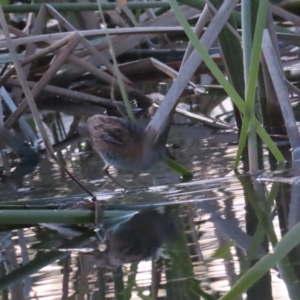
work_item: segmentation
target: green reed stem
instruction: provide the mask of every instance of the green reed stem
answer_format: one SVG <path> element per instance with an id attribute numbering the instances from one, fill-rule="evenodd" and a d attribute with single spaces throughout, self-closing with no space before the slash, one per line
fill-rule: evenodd
<path id="1" fill-rule="evenodd" d="M 209 69 L 218 81 L 223 87 L 231 99 L 242 113 L 245 114 L 245 104 L 243 100 L 232 86 L 227 80 L 220 70 L 201 43 L 199 41 L 197 37 L 191 29 L 190 26 L 181 11 L 176 1 L 174 0 L 168 0 L 179 22 L 184 29 L 191 42 L 195 48 L 199 53 Z M 280 151 L 273 141 L 259 122 L 253 114 L 251 116 L 250 122 L 253 126 L 263 141 L 271 151 L 277 161 L 284 161 L 284 158 Z"/>
<path id="2" fill-rule="evenodd" d="M 95 217 L 95 212 L 90 210 L 62 210 L 40 209 L 5 209 L 0 211 L 0 225 L 18 225 L 20 224 L 25 225 L 30 224 L 32 225 L 42 223 L 57 223 L 80 224 L 89 224 L 94 223 Z M 104 211 L 104 215 L 102 220 L 98 220 L 101 222 L 112 221 L 118 218 L 122 218 L 128 216 L 133 212 L 127 211 L 108 210 L 110 211 Z"/>
<path id="3" fill-rule="evenodd" d="M 135 120 L 134 114 L 133 114 L 129 100 L 125 88 L 122 78 L 121 73 L 119 69 L 115 54 L 110 37 L 107 31 L 106 32 L 106 37 L 108 42 L 109 48 L 113 62 L 116 78 L 117 78 L 120 90 L 126 109 L 128 115 L 131 120 Z M 100 14 L 103 22 L 105 23 L 105 20 L 102 8 L 102 4 L 101 4 L 100 0 L 97 0 L 97 2 Z"/>
<path id="4" fill-rule="evenodd" d="M 99 11 L 98 3 L 52 3 L 51 6 L 55 9 L 60 12 L 68 12 L 72 11 L 76 12 L 89 11 Z M 43 4 L 23 4 L 21 5 L 3 5 L 3 9 L 4 13 L 21 13 L 38 12 Z M 169 8 L 170 6 L 168 2 L 160 1 L 152 1 L 148 2 L 128 2 L 127 4 L 130 9 L 134 9 L 161 8 Z M 110 10 L 114 10 L 116 7 L 116 2 L 109 3 L 101 3 L 101 8 L 105 11 Z"/>
<path id="5" fill-rule="evenodd" d="M 246 84 L 245 91 L 246 96 L 244 117 L 240 136 L 238 149 L 234 165 L 236 169 L 246 143 L 247 135 L 248 132 L 248 140 L 249 162 L 251 173 L 256 173 L 258 169 L 257 144 L 255 128 L 249 124 L 253 115 L 254 109 L 253 110 L 254 105 L 256 89 L 260 60 L 263 31 L 265 27 L 266 18 L 269 0 L 261 0 L 259 6 L 257 18 L 253 43 L 253 48 L 251 45 L 251 25 L 249 15 L 249 10 L 250 2 L 247 0 L 243 0 L 244 7 L 242 10 L 243 36 L 244 62 L 244 75 Z M 251 63 L 249 58 L 249 57 L 251 57 Z"/>
<path id="6" fill-rule="evenodd" d="M 169 156 L 164 155 L 163 159 L 163 163 L 168 166 L 171 170 L 179 174 L 183 177 L 183 179 L 187 180 L 192 178 L 193 177 L 193 173 L 189 170 L 183 166 L 179 164 L 175 161 L 168 157 Z"/>
<path id="7" fill-rule="evenodd" d="M 240 296 L 258 280 L 280 261 L 295 247 L 300 243 L 300 237 L 299 233 L 300 227 L 300 223 L 295 226 L 287 233 L 283 236 L 281 240 L 275 247 L 273 253 L 269 253 L 261 259 L 246 272 L 237 282 L 231 289 L 231 290 L 221 297 L 219 300 L 230 300 L 238 298 Z"/>

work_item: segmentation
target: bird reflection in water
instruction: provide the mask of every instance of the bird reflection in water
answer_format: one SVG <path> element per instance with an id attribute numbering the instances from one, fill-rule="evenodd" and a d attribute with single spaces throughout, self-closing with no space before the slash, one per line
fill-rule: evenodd
<path id="1" fill-rule="evenodd" d="M 147 260 L 156 255 L 161 246 L 165 243 L 167 243 L 173 239 L 176 233 L 176 225 L 171 215 L 167 212 L 161 212 L 157 209 L 147 209 L 133 216 L 129 221 L 125 222 L 108 232 L 105 241 L 106 247 L 105 251 L 102 252 L 98 250 L 93 252 L 94 261 L 98 266 L 114 268 L 126 263 L 138 262 L 143 260 Z"/>

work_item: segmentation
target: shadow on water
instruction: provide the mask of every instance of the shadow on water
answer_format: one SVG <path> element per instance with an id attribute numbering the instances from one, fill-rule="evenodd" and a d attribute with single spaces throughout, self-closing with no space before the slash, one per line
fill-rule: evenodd
<path id="1" fill-rule="evenodd" d="M 146 173 L 134 174 L 113 170 L 114 175 L 133 188 L 147 186 L 143 189 L 133 189 L 127 193 L 119 192 L 113 182 L 103 180 L 103 164 L 99 157 L 93 153 L 72 146 L 61 155 L 71 172 L 97 195 L 104 212 L 118 213 L 119 217 L 107 218 L 95 232 L 92 225 L 86 226 L 60 224 L 20 225 L 12 229 L 2 227 L 0 238 L 1 246 L 1 272 L 0 287 L 3 299 L 26 299 L 30 298 L 69 299 L 217 299 L 232 287 L 246 270 L 269 252 L 269 243 L 266 237 L 273 243 L 268 234 L 274 226 L 276 232 L 286 233 L 288 228 L 297 223 L 297 187 L 293 185 L 268 182 L 258 183 L 246 175 L 235 176 L 231 166 L 237 147 L 229 142 L 237 140 L 234 133 L 219 133 L 207 128 L 174 126 L 170 135 L 171 152 L 179 162 L 194 172 L 194 179 L 189 182 L 181 182 L 179 177 L 162 165 Z M 26 171 L 19 172 L 23 185 L 29 190 L 16 190 L 0 182 L 1 196 L 0 210 L 8 208 L 4 205 L 50 205 L 56 209 L 77 203 L 84 202 L 90 203 L 75 184 L 54 163 L 42 158 L 32 174 Z M 299 254 L 296 247 L 289 255 L 283 265 L 276 266 L 264 275 L 247 293 L 249 299 L 298 299 L 299 291 Z M 274 173 L 268 172 L 269 178 L 280 177 L 280 172 Z M 293 178 L 289 172 L 283 178 Z M 240 295 L 234 299 L 244 299 Z"/>

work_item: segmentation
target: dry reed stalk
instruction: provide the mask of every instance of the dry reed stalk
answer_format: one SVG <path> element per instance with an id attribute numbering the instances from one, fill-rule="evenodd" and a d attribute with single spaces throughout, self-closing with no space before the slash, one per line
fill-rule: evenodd
<path id="1" fill-rule="evenodd" d="M 33 114 L 34 119 L 41 133 L 41 135 L 48 153 L 51 155 L 54 155 L 53 149 L 44 127 L 33 97 L 26 82 L 26 78 L 24 74 L 23 70 L 17 58 L 16 51 L 11 41 L 10 35 L 6 24 L 6 20 L 3 11 L 1 3 L 0 5 L 0 22 L 2 29 L 4 35 L 5 35 L 8 45 L 9 50 L 13 60 L 21 85 L 27 101 Z"/>
<path id="2" fill-rule="evenodd" d="M 77 16 L 79 16 L 79 19 L 83 19 L 82 22 L 84 24 L 84 28 L 89 29 L 96 29 L 100 28 L 100 26 L 98 18 L 96 14 L 96 11 L 82 11 L 78 13 Z M 85 3 L 88 1 L 84 0 L 76 0 L 77 3 L 87 4 Z M 55 9 L 54 7 L 53 9 Z"/>
<path id="3" fill-rule="evenodd" d="M 28 56 L 21 61 L 20 62 L 21 66 L 25 66 L 27 64 L 40 57 L 49 54 L 47 53 L 51 53 L 67 44 L 70 40 L 72 37 L 70 34 L 69 35 L 60 40 L 41 50 L 33 54 Z M 4 76 L 0 78 L 0 86 L 4 85 L 5 83 L 8 79 L 11 76 L 15 73 L 15 69 L 13 66 Z"/>
<path id="4" fill-rule="evenodd" d="M 74 64 L 93 74 L 95 76 L 107 83 L 112 85 L 116 87 L 118 87 L 118 83 L 116 79 L 112 76 L 97 68 L 87 62 L 76 57 L 75 55 L 71 54 L 68 58 L 69 61 Z M 131 94 L 135 94 L 140 100 L 145 101 L 150 103 L 150 100 L 144 95 L 133 88 L 127 85 L 126 86 L 126 91 Z M 104 60 L 109 61 L 99 53 L 98 50 L 90 45 L 88 41 L 84 42 L 86 43 L 83 42 L 89 49 L 92 53 L 96 54 L 96 55 L 98 59 L 100 55 Z M 26 103 L 23 103 L 15 114 L 14 116 L 17 116 L 17 113 L 21 114 L 22 110 L 26 109 L 25 104 Z M 132 82 L 127 79 L 127 78 L 123 76 L 125 83 Z M 7 125 L 9 125 L 10 127 L 11 122 L 15 120 L 13 119 L 9 119 Z M 58 50 L 53 52 L 59 54 L 62 50 Z M 68 30 L 69 29 L 75 29 L 70 27 L 71 25 L 70 26 L 66 26 Z M 59 21 L 64 22 L 64 19 L 60 18 Z M 58 15 L 54 16 L 58 17 Z M 109 62 L 110 66 L 112 66 Z M 9 71 L 12 72 L 14 71 Z M 9 73 L 7 76 L 8 77 Z"/>
<path id="5" fill-rule="evenodd" d="M 267 22 L 267 26 L 272 41 L 273 47 L 276 53 L 278 62 L 281 66 L 282 71 L 283 73 L 283 64 L 281 59 L 280 50 L 278 46 L 278 41 L 277 34 L 274 27 L 274 22 L 272 14 L 274 14 L 284 19 L 293 23 L 297 26 L 299 26 L 300 24 L 300 17 L 285 10 L 278 6 L 270 4 L 269 6 Z M 296 94 L 300 95 L 300 89 L 299 89 L 285 78 L 284 79 L 285 83 L 288 89 Z M 273 97 L 269 98 L 272 102 L 273 98 Z M 296 63 L 298 62 L 293 62 Z"/>
<path id="6" fill-rule="evenodd" d="M 225 25 L 234 36 L 241 42 L 242 40 L 242 38 L 240 34 L 227 22 L 226 21 Z M 205 0 L 205 1 L 207 4 L 210 10 L 215 14 L 216 14 L 218 10 L 214 7 L 214 6 L 209 0 Z"/>
<path id="7" fill-rule="evenodd" d="M 82 35 L 83 37 L 81 42 L 86 48 L 94 58 L 95 63 L 105 65 L 111 74 L 115 76 L 115 72 L 113 66 L 107 58 L 103 56 L 101 52 L 100 52 Z M 51 5 L 45 4 L 50 14 L 60 22 L 67 30 L 72 31 L 76 31 L 76 28 L 69 22 L 59 13 L 54 9 Z M 121 75 L 122 79 L 124 83 L 128 85 L 132 85 L 133 83 L 127 78 L 122 74 Z"/>
<path id="8" fill-rule="evenodd" d="M 68 114 L 74 116 L 86 116 L 90 117 L 96 114 L 105 114 L 106 110 L 105 108 L 101 107 L 91 104 L 87 105 L 84 103 L 76 102 L 70 103 L 70 101 L 62 99 L 55 99 L 55 98 L 50 101 L 40 101 L 37 103 L 38 107 L 42 112 L 43 110 L 50 111 L 48 110 L 57 112 Z"/>
<path id="9" fill-rule="evenodd" d="M 143 37 L 135 35 L 125 34 L 117 37 L 113 37 L 111 40 L 116 56 L 118 56 L 131 49 L 135 47 L 144 41 Z M 141 28 L 154 28 L 153 34 L 149 38 L 156 37 L 159 31 L 155 30 L 161 26 L 168 26 L 173 28 L 173 26 L 178 26 L 178 22 L 172 11 L 170 11 L 152 20 L 146 21 L 148 22 L 143 23 Z M 198 10 L 185 5 L 181 6 L 182 11 L 186 18 L 191 17 L 198 12 Z M 100 50 L 105 57 L 110 58 L 110 54 L 109 50 L 108 43 L 101 43 L 94 46 L 99 50 Z M 80 58 L 88 55 L 87 50 L 82 50 L 79 54 Z"/>
<path id="10" fill-rule="evenodd" d="M 21 127 L 25 133 L 34 145 L 35 145 L 38 140 L 38 138 L 35 132 L 34 131 L 27 122 L 25 118 L 22 116 L 21 116 L 18 121 Z M 9 95 L 4 87 L 1 87 L 0 90 L 0 94 L 5 102 L 10 111 L 13 112 L 17 109 L 17 107 L 13 101 L 10 95 Z"/>
<path id="11" fill-rule="evenodd" d="M 126 18 L 126 19 L 130 21 L 130 26 L 137 27 L 139 27 L 139 24 L 136 19 L 135 16 L 129 8 L 125 5 L 119 8 L 121 9 L 116 9 L 120 11 L 120 13 L 122 12 Z M 145 34 L 144 36 L 145 42 L 146 42 L 148 46 L 153 47 L 155 46 L 151 41 Z"/>
<path id="12" fill-rule="evenodd" d="M 271 5 L 269 5 L 266 19 L 266 26 L 268 30 L 273 46 L 273 48 L 276 54 L 278 62 L 282 71 L 282 75 L 284 73 L 283 68 L 280 51 L 279 47 L 279 43 L 274 25 L 274 21 L 271 10 Z"/>
<path id="13" fill-rule="evenodd" d="M 289 99 L 289 94 L 284 80 L 284 76 L 276 54 L 274 50 L 271 38 L 267 29 L 265 29 L 263 35 L 262 48 L 264 56 L 275 91 L 279 102 L 289 138 L 290 143 L 292 147 L 293 161 L 300 160 L 300 137 L 296 122 L 292 108 Z"/>
<path id="14" fill-rule="evenodd" d="M 276 92 L 273 85 L 271 76 L 270 75 L 269 70 L 263 55 L 262 56 L 262 67 L 264 79 L 264 85 L 266 93 L 266 104 L 267 108 L 262 110 L 262 111 L 265 116 L 265 120 L 266 124 L 272 127 L 276 126 L 280 126 L 283 124 L 284 120 L 283 120 L 280 107 Z M 274 22 L 272 14 L 269 5 L 268 9 L 266 21 L 266 28 L 268 28 L 272 41 L 274 49 L 276 53 L 278 62 L 281 66 L 282 71 L 282 66 L 281 57 L 278 45 L 278 42 L 275 30 L 274 29 Z"/>
<path id="15" fill-rule="evenodd" d="M 294 23 L 295 26 L 300 26 L 300 17 L 294 14 L 289 12 L 277 5 L 270 4 L 272 5 L 270 5 L 272 13 L 284 19 L 293 23 Z"/>
<path id="16" fill-rule="evenodd" d="M 0 152 L 3 166 L 5 174 L 6 175 L 10 175 L 10 167 L 6 151 L 1 151 L 7 148 L 1 138 L 0 140 Z M 3 104 L 1 94 L 0 92 L 0 127 L 3 126 L 4 122 L 3 124 L 4 117 L 3 112 Z"/>
<path id="17" fill-rule="evenodd" d="M 292 92 L 298 95 L 300 95 L 300 89 L 298 88 L 290 82 L 285 78 L 285 83 L 288 89 Z"/>
<path id="18" fill-rule="evenodd" d="M 66 173 L 87 193 L 94 199 L 97 198 L 80 183 L 74 177 L 60 161 L 56 157 L 51 143 L 44 127 L 43 123 L 32 94 L 27 84 L 26 77 L 21 65 L 18 60 L 16 51 L 12 42 L 9 31 L 7 27 L 6 20 L 3 11 L 1 3 L 0 4 L 0 24 L 2 28 L 3 33 L 6 38 L 8 44 L 8 48 L 15 66 L 17 74 L 19 78 L 23 91 L 25 95 L 25 99 L 29 106 L 33 116 L 35 122 L 39 130 L 44 143 L 46 149 L 49 156 L 53 158 Z M 41 79 L 39 88 L 47 84 L 47 82 L 57 70 L 65 60 L 67 55 L 74 50 L 81 38 L 81 35 L 75 34 L 73 42 L 72 39 L 65 48 L 61 55 L 58 56 L 53 64 L 54 66 L 46 75 L 46 76 Z M 35 90 L 38 91 L 37 85 Z M 53 70 L 55 72 L 52 74 Z"/>
<path id="19" fill-rule="evenodd" d="M 209 21 L 210 17 L 209 10 L 207 4 L 206 4 L 198 20 L 194 29 L 194 31 L 198 38 L 200 38 L 201 33 L 202 33 L 207 22 Z M 190 41 L 187 47 L 183 58 L 181 63 L 180 70 L 182 67 L 186 62 L 194 48 Z"/>
<path id="20" fill-rule="evenodd" d="M 7 26 L 10 33 L 15 35 L 15 36 L 19 38 L 20 37 L 28 37 L 28 34 L 12 26 L 8 25 Z M 11 40 L 14 41 L 16 40 Z M 14 46 L 16 46 L 15 44 Z"/>
<path id="21" fill-rule="evenodd" d="M 88 72 L 89 72 L 96 77 L 113 86 L 117 88 L 119 87 L 118 80 L 111 76 L 111 75 L 104 72 L 93 65 L 87 61 L 79 58 L 73 55 L 70 55 L 68 59 L 69 61 L 70 62 L 78 66 Z M 142 93 L 131 87 L 125 84 L 125 89 L 127 93 L 133 95 L 134 93 L 137 98 L 137 101 L 147 102 L 151 102 L 149 98 Z"/>
<path id="22" fill-rule="evenodd" d="M 170 116 L 176 106 L 178 99 L 198 67 L 202 61 L 202 59 L 199 55 L 195 48 L 186 62 L 179 73 L 177 78 L 172 85 L 167 94 L 162 104 L 156 112 L 154 116 L 148 125 L 146 130 L 152 132 L 164 132 L 166 124 L 166 121 Z M 239 0 L 232 0 L 230 1 L 224 1 L 217 13 L 214 16 L 206 30 L 202 36 L 200 40 L 204 48 L 208 50 L 216 39 L 221 30 L 227 21 L 229 17 L 235 8 Z"/>
<path id="23" fill-rule="evenodd" d="M 37 97 L 37 96 L 47 84 L 55 74 L 68 58 L 70 54 L 76 47 L 81 40 L 81 36 L 76 33 L 71 33 L 70 41 L 59 54 L 53 62 L 53 63 L 32 90 L 32 97 Z M 9 129 L 13 125 L 16 120 L 24 113 L 27 108 L 27 103 L 25 98 L 18 107 L 16 111 L 9 117 L 5 123 L 5 124 Z"/>
<path id="24" fill-rule="evenodd" d="M 43 5 L 36 18 L 34 25 L 32 29 L 32 33 L 33 35 L 40 34 L 42 33 L 44 26 L 46 18 L 46 11 Z M 12 97 L 16 103 L 20 103 L 22 95 L 22 89 L 16 88 L 14 88 L 11 93 Z M 36 51 L 37 47 L 35 44 L 27 44 L 24 58 L 31 55 L 32 54 Z M 22 67 L 25 77 L 27 78 L 29 71 L 31 67 L 31 63 L 28 64 Z"/>
<path id="25" fill-rule="evenodd" d="M 126 70 L 130 69 L 131 72 L 136 73 L 142 70 L 149 70 L 149 68 L 153 67 L 161 71 L 168 76 L 174 79 L 178 77 L 178 72 L 171 67 L 154 58 L 144 58 L 146 59 L 141 59 L 138 61 L 136 61 L 124 64 L 119 66 L 120 70 Z M 192 88 L 195 93 L 201 93 L 201 92 L 197 86 L 191 81 L 188 84 L 189 87 Z"/>
<path id="26" fill-rule="evenodd" d="M 222 129 L 237 129 L 235 128 L 229 124 L 220 120 L 214 119 L 206 116 L 200 113 L 193 113 L 183 109 L 176 107 L 175 111 L 179 114 L 184 116 L 192 120 L 195 120 L 212 127 Z M 157 102 L 161 103 L 163 101 L 159 98 L 158 98 L 154 100 L 155 102 L 156 107 L 158 107 Z"/>
<path id="27" fill-rule="evenodd" d="M 118 87 L 118 82 L 114 77 L 99 69 L 92 64 L 84 60 L 77 57 L 73 54 L 68 55 L 68 61 L 78 66 L 86 71 L 91 73 L 92 74 L 105 82 L 113 86 Z M 133 94 L 138 98 L 137 100 L 145 101 L 150 103 L 150 100 L 143 94 L 139 92 L 133 88 L 125 84 L 125 88 L 128 93 Z M 59 55 L 62 50 L 56 50 L 55 53 Z M 24 109 L 24 105 L 23 103 L 23 107 Z"/>
<path id="28" fill-rule="evenodd" d="M 183 33 L 183 30 L 181 26 L 171 26 L 162 26 L 154 27 L 156 26 L 147 27 L 123 28 L 107 29 L 109 35 L 140 35 L 151 34 L 178 33 Z M 9 31 L 19 37 L 19 38 L 12 40 L 14 46 L 18 46 L 33 43 L 44 43 L 55 42 L 69 35 L 69 32 L 65 32 L 32 36 L 17 29 L 9 26 Z M 105 31 L 102 29 L 95 29 L 93 30 L 81 30 L 77 32 L 81 34 L 85 37 L 92 37 L 105 36 Z M 7 48 L 7 41 L 3 39 L 0 43 L 0 48 Z"/>
<path id="29" fill-rule="evenodd" d="M 119 107 L 123 109 L 124 109 L 124 105 L 121 102 L 108 99 L 88 94 L 63 88 L 50 85 L 46 85 L 43 90 L 50 93 L 61 96 L 82 101 L 85 101 L 94 104 L 102 105 L 106 107 L 109 107 L 114 108 L 118 106 Z M 6 84 L 9 86 L 13 86 L 20 87 L 20 83 L 18 79 L 8 79 Z M 36 82 L 27 81 L 28 87 L 33 88 L 36 84 Z"/>

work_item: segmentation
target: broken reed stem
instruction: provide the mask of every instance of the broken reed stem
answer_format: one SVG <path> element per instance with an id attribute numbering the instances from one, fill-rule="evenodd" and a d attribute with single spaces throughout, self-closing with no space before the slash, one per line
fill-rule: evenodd
<path id="1" fill-rule="evenodd" d="M 147 127 L 147 129 L 152 130 L 155 132 L 161 132 L 164 130 L 165 122 L 172 112 L 177 104 L 180 95 L 195 72 L 195 71 L 202 61 L 202 57 L 201 57 L 196 49 L 194 49 L 180 71 L 177 78 L 173 83 L 171 87 L 168 91 L 162 104 L 156 112 Z M 209 25 L 206 30 L 203 34 L 200 40 L 203 47 L 207 50 L 209 49 L 216 39 L 219 33 L 227 21 L 232 12 L 235 8 L 239 0 L 233 0 L 229 1 L 225 1 L 220 8 L 217 13 L 212 19 Z"/>
<path id="2" fill-rule="evenodd" d="M 68 58 L 70 54 L 76 47 L 81 40 L 81 36 L 76 33 L 72 33 L 69 42 L 60 53 L 56 58 L 50 67 L 45 73 L 40 80 L 31 91 L 32 99 L 38 95 L 51 79 L 54 75 Z M 26 110 L 28 106 L 28 102 L 24 99 L 13 114 L 11 115 L 5 123 L 6 127 L 10 128 L 16 121 Z"/>
<path id="3" fill-rule="evenodd" d="M 209 12 L 208 5 L 206 4 L 198 20 L 194 29 L 194 31 L 198 38 L 200 38 L 201 33 L 202 33 L 207 22 L 209 21 L 210 17 Z M 190 56 L 194 48 L 190 40 L 187 47 L 183 58 L 181 64 L 179 71 L 179 73 L 182 67 L 186 62 Z"/>
<path id="4" fill-rule="evenodd" d="M 113 66 L 107 58 L 93 45 L 80 33 L 79 34 L 83 37 L 81 42 L 86 48 L 94 58 L 95 61 L 100 65 L 100 64 L 104 64 L 112 75 L 116 76 L 114 71 L 114 67 Z M 76 28 L 49 4 L 45 4 L 49 13 L 55 18 L 59 21 L 59 23 L 63 26 L 69 31 L 76 31 Z M 132 82 L 122 74 L 121 73 L 122 79 L 126 84 L 132 85 Z"/>
<path id="5" fill-rule="evenodd" d="M 41 50 L 36 52 L 33 54 L 25 58 L 24 60 L 20 61 L 21 66 L 24 66 L 29 63 L 36 59 L 49 53 L 51 53 L 67 44 L 73 36 L 74 35 L 70 34 L 69 35 L 60 40 Z M 3 86 L 7 79 L 15 73 L 16 71 L 15 67 L 12 67 L 0 80 L 0 87 Z"/>
<path id="6" fill-rule="evenodd" d="M 144 27 L 126 28 L 122 28 L 106 29 L 110 35 L 120 35 L 129 34 L 138 35 L 153 34 L 162 33 L 160 34 L 169 33 L 184 33 L 184 32 L 181 26 L 161 26 L 157 27 L 151 26 L 153 27 Z M 49 34 L 38 35 L 32 36 L 25 33 L 21 34 L 19 30 L 10 27 L 9 31 L 19 37 L 19 38 L 11 40 L 14 46 L 18 46 L 33 43 L 44 43 L 55 42 L 69 35 L 69 32 L 65 32 Z M 77 32 L 85 37 L 98 37 L 105 36 L 105 31 L 102 29 L 95 29 L 93 30 L 85 30 L 79 31 Z M 7 40 L 0 40 L 0 48 L 7 48 Z"/>
<path id="7" fill-rule="evenodd" d="M 28 137 L 34 146 L 38 141 L 38 137 L 34 130 L 32 129 L 23 116 L 22 115 L 18 121 L 21 127 Z M 0 90 L 0 95 L 2 96 L 3 100 L 6 104 L 8 108 L 11 112 L 14 112 L 17 108 L 10 95 L 9 95 L 4 87 L 1 87 Z"/>
<path id="8" fill-rule="evenodd" d="M 77 57 L 73 54 L 68 55 L 68 61 L 74 64 L 97 77 L 101 80 L 116 87 L 119 87 L 118 80 L 111 75 L 103 71 L 86 61 Z M 135 89 L 126 84 L 125 86 L 125 90 L 129 93 L 134 93 Z M 59 55 L 63 50 L 59 49 L 54 51 L 55 54 Z M 24 106 L 19 109 L 24 109 Z M 67 34 L 70 35 L 70 33 Z M 125 81 L 128 82 L 128 80 Z M 26 104 L 21 104 L 24 105 Z"/>
<path id="9" fill-rule="evenodd" d="M 229 30 L 239 41 L 240 42 L 242 41 L 242 37 L 241 36 L 231 25 L 228 21 L 225 24 L 225 25 Z M 206 4 L 208 5 L 210 10 L 215 14 L 218 12 L 216 11 L 218 11 L 210 1 L 211 0 L 205 0 Z"/>
<path id="10" fill-rule="evenodd" d="M 290 101 L 288 92 L 284 78 L 284 75 L 273 46 L 269 31 L 265 28 L 263 35 L 262 49 L 266 62 L 273 84 L 280 106 L 285 123 L 286 128 L 289 139 L 292 149 L 293 157 L 293 161 L 300 160 L 300 137 L 295 118 Z"/>
<path id="11" fill-rule="evenodd" d="M 17 74 L 19 78 L 23 91 L 25 95 L 25 99 L 22 103 L 26 104 L 22 104 L 27 107 L 27 103 L 28 103 L 34 119 L 42 137 L 46 149 L 49 156 L 53 158 L 66 173 L 87 193 L 95 200 L 95 196 L 90 192 L 78 181 L 74 177 L 60 161 L 56 157 L 51 143 L 43 125 L 42 120 L 36 105 L 34 99 L 33 95 L 28 87 L 25 75 L 21 65 L 17 57 L 16 51 L 11 41 L 10 35 L 7 26 L 4 14 L 2 9 L 2 5 L 0 3 L 0 23 L 8 44 L 8 48 L 12 57 L 13 62 L 15 66 Z M 59 57 L 57 57 L 55 66 L 46 76 L 46 80 L 44 76 L 42 77 L 40 86 L 35 91 L 40 91 L 39 89 L 47 83 L 47 80 L 50 80 L 50 74 L 52 74 L 53 70 L 61 66 L 61 64 L 77 45 L 81 38 L 78 34 L 75 34 L 73 42 L 72 39 L 66 47 L 65 46 L 66 51 Z M 20 105 L 15 112 L 19 109 Z M 42 81 L 43 77 L 45 79 Z M 12 117 L 13 113 L 10 117 Z"/>
<path id="12" fill-rule="evenodd" d="M 133 113 L 131 105 L 128 98 L 126 86 L 122 79 L 122 75 L 119 69 L 118 64 L 116 58 L 115 51 L 112 44 L 111 39 L 108 33 L 106 27 L 108 26 L 105 26 L 106 37 L 108 43 L 109 49 L 113 63 L 113 70 L 114 68 L 113 75 L 114 73 L 117 79 L 118 85 L 118 86 L 122 96 L 124 104 L 126 108 L 128 116 L 132 121 L 136 119 Z M 99 9 L 100 14 L 102 21 L 106 24 L 103 12 L 100 1 L 101 0 L 97 0 L 97 2 Z"/>
<path id="13" fill-rule="evenodd" d="M 95 104 L 101 105 L 114 108 L 116 105 L 120 106 L 124 109 L 124 105 L 120 102 L 115 101 L 108 99 L 96 96 L 93 95 L 71 90 L 59 87 L 50 85 L 46 85 L 43 90 L 43 91 L 62 96 L 77 100 L 89 102 Z M 20 83 L 18 79 L 8 79 L 6 83 L 9 86 L 20 87 Z M 36 84 L 36 82 L 28 81 L 27 80 L 28 87 L 33 88 Z"/>
<path id="14" fill-rule="evenodd" d="M 36 123 L 41 133 L 45 145 L 51 149 L 52 147 L 42 122 L 40 115 L 36 106 L 32 95 L 27 84 L 26 83 L 26 79 L 22 68 L 18 60 L 17 56 L 16 51 L 11 41 L 10 35 L 7 26 L 5 17 L 2 9 L 2 5 L 0 3 L 0 22 L 2 29 L 7 41 L 9 50 L 13 60 L 22 88 L 29 105 L 34 117 Z M 53 154 L 53 150 L 52 148 L 52 152 Z M 51 153 L 51 151 L 48 152 Z"/>

